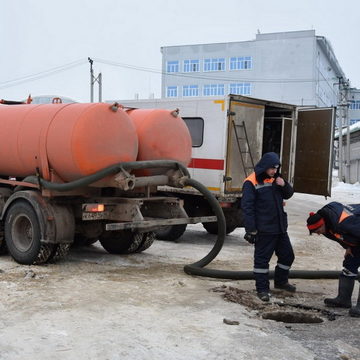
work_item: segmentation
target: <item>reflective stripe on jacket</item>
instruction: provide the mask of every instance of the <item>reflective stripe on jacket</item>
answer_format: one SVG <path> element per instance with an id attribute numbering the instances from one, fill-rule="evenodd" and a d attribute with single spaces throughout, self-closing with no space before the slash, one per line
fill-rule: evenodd
<path id="1" fill-rule="evenodd" d="M 345 206 L 337 202 L 332 202 L 323 207 L 318 212 L 325 220 L 326 233 L 324 235 L 330 239 L 339 242 L 343 247 L 354 246 L 360 246 L 360 213 L 359 215 L 360 205 Z"/>

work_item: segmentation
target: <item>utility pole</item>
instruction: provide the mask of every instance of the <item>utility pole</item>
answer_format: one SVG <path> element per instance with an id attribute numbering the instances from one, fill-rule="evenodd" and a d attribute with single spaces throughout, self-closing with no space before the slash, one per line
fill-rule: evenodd
<path id="1" fill-rule="evenodd" d="M 346 81 L 344 92 L 345 92 L 344 97 L 345 104 L 344 105 L 344 115 L 346 127 L 347 128 L 346 135 L 346 158 L 345 156 L 346 162 L 346 178 L 345 176 L 346 183 L 350 183 L 350 164 L 351 166 L 350 159 L 350 146 L 351 142 L 350 135 L 350 125 L 349 110 L 348 112 L 349 106 L 349 101 L 348 103 L 349 97 L 349 88 L 350 88 L 349 84 L 349 80 Z"/>
<path id="2" fill-rule="evenodd" d="M 338 103 L 340 117 L 339 115 L 339 180 L 348 183 L 350 182 L 350 120 L 348 114 L 348 100 L 350 84 L 348 79 L 346 80 L 341 77 L 339 79 L 339 105 Z M 346 147 L 344 150 L 343 133 L 343 128 L 346 128 Z"/>
<path id="3" fill-rule="evenodd" d="M 342 102 L 342 92 L 341 85 L 342 77 L 339 77 L 338 88 L 339 86 L 338 101 L 339 120 L 338 129 L 339 133 L 338 154 L 338 175 L 339 181 L 343 181 L 343 139 L 342 135 L 343 123 L 343 109 L 341 104 Z"/>
<path id="4" fill-rule="evenodd" d="M 102 102 L 102 75 L 100 72 L 97 77 L 94 76 L 93 65 L 93 60 L 89 57 L 88 56 L 88 60 L 90 64 L 90 102 L 93 103 L 94 101 L 94 83 L 96 83 L 97 82 L 99 87 L 98 100 L 100 102 Z"/>

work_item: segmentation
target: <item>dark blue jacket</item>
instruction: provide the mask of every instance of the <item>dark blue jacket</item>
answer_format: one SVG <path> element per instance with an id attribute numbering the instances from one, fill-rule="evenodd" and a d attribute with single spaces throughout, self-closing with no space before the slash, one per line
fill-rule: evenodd
<path id="1" fill-rule="evenodd" d="M 360 246 L 360 205 L 346 205 L 336 202 L 330 202 L 318 211 L 319 215 L 324 219 L 326 230 L 325 236 L 330 239 L 336 241 L 345 248 L 352 246 Z"/>
<path id="2" fill-rule="evenodd" d="M 269 178 L 265 171 L 275 165 L 280 165 L 279 156 L 275 153 L 271 152 L 263 155 L 262 159 L 255 165 L 255 172 L 250 175 L 243 183 L 241 205 L 243 211 L 245 228 L 246 232 L 252 232 L 257 231 L 258 233 L 271 234 L 278 234 L 287 232 L 287 215 L 284 209 L 284 199 L 288 199 L 292 196 L 294 191 L 291 185 L 285 181 L 285 186 L 281 187 L 275 183 L 275 178 Z M 279 176 L 279 168 L 275 176 Z"/>

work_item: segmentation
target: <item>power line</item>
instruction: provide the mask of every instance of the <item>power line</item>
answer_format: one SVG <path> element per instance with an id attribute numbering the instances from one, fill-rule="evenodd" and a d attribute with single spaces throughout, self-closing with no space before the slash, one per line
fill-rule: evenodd
<path id="1" fill-rule="evenodd" d="M 223 81 L 237 81 L 257 83 L 283 83 L 306 82 L 311 82 L 328 81 L 325 79 L 318 80 L 310 79 L 296 79 L 284 78 L 262 79 L 241 78 L 225 77 L 216 77 L 203 75 L 197 75 L 181 73 L 171 73 L 165 72 L 161 70 L 150 68 L 132 65 L 99 58 L 94 58 L 94 60 L 98 62 L 103 64 L 108 65 L 146 72 L 169 76 L 180 77 L 195 79 Z"/>
<path id="2" fill-rule="evenodd" d="M 79 59 L 79 60 L 59 66 L 40 72 L 28 75 L 18 78 L 6 81 L 0 83 L 0 89 L 8 88 L 11 87 L 19 85 L 24 83 L 33 81 L 46 77 L 54 75 L 61 72 L 69 70 L 73 68 L 84 64 L 87 62 L 86 59 Z"/>
<path id="3" fill-rule="evenodd" d="M 107 65 L 151 73 L 169 76 L 212 81 L 227 81 L 225 82 L 237 81 L 257 83 L 282 83 L 311 82 L 328 81 L 325 79 L 321 80 L 307 79 L 274 78 L 270 79 L 259 79 L 226 77 L 188 74 L 184 73 L 170 73 L 157 69 L 139 66 L 98 58 L 94 58 L 95 61 Z M 50 76 L 54 75 L 61 72 L 66 71 L 84 64 L 87 63 L 87 59 L 80 59 L 75 61 L 40 72 L 28 75 L 18 78 L 2 82 L 0 82 L 0 89 L 8 88 Z"/>

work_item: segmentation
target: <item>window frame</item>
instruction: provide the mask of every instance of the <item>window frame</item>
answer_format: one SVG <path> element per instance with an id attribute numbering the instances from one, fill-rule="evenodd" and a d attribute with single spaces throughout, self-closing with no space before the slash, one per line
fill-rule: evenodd
<path id="1" fill-rule="evenodd" d="M 185 97 L 198 97 L 199 95 L 199 85 L 194 84 L 192 85 L 183 85 L 182 88 L 182 96 Z M 196 94 L 193 94 L 194 91 L 196 91 Z M 186 91 L 189 94 L 185 94 Z"/>
<path id="2" fill-rule="evenodd" d="M 224 96 L 225 94 L 225 84 L 204 84 L 203 87 L 203 96 Z M 220 91 L 221 89 L 222 86 L 222 92 Z M 209 92 L 207 95 L 206 92 Z M 215 92 L 214 90 L 215 88 Z"/>
<path id="3" fill-rule="evenodd" d="M 203 118 L 202 117 L 198 117 L 194 116 L 196 117 L 182 117 L 186 125 L 189 130 L 191 136 L 192 142 L 192 147 L 197 148 L 201 147 L 203 145 L 204 141 L 204 125 L 205 123 Z M 185 122 L 191 120 L 197 120 L 201 121 L 201 131 L 200 136 L 201 134 L 201 140 L 200 144 L 194 145 L 193 142 L 193 135 L 190 128 L 189 127 L 187 122 Z"/>
<path id="4" fill-rule="evenodd" d="M 253 61 L 252 56 L 233 56 L 229 58 L 229 71 L 236 71 L 245 70 L 249 70 L 253 69 Z"/>
<path id="5" fill-rule="evenodd" d="M 251 95 L 252 85 L 250 82 L 242 82 L 240 83 L 230 83 L 229 86 L 229 92 L 230 94 L 239 95 L 245 95 L 243 96 Z M 232 87 L 238 87 L 243 90 L 239 92 L 235 91 L 231 91 Z M 248 92 L 245 92 L 245 89 L 248 89 Z"/>
<path id="6" fill-rule="evenodd" d="M 203 72 L 209 72 L 226 71 L 226 58 L 224 57 L 220 57 L 216 58 L 204 58 L 203 63 Z M 219 70 L 219 66 L 220 64 L 220 68 Z"/>
<path id="7" fill-rule="evenodd" d="M 352 100 L 350 103 L 349 110 L 360 110 L 360 100 Z"/>
<path id="8" fill-rule="evenodd" d="M 178 73 L 180 68 L 180 64 L 179 60 L 170 60 L 166 62 L 166 72 L 169 73 Z M 177 70 L 170 71 L 170 67 L 173 68 L 173 67 L 177 67 Z M 174 64 L 170 64 L 170 63 L 174 63 Z M 176 62 L 178 64 L 175 64 Z"/>
<path id="9" fill-rule="evenodd" d="M 200 72 L 200 60 L 198 59 L 186 59 L 184 60 L 183 61 L 183 72 L 185 73 Z M 195 65 L 195 69 L 193 69 L 194 67 Z"/>
<path id="10" fill-rule="evenodd" d="M 178 86 L 167 86 L 166 89 L 166 97 L 169 98 L 173 98 L 178 97 Z M 169 91 L 171 91 L 172 90 L 176 92 L 176 95 L 171 96 L 169 95 Z"/>

